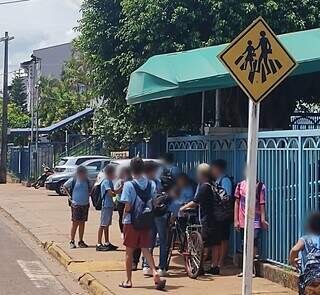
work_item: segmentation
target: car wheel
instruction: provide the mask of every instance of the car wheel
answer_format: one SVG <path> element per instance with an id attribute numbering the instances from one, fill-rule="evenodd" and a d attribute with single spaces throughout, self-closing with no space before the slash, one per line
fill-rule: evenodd
<path id="1" fill-rule="evenodd" d="M 58 185 L 57 190 L 56 188 L 56 193 L 61 196 L 65 196 L 66 194 L 64 187 L 64 185 L 65 181 L 61 181 Z"/>

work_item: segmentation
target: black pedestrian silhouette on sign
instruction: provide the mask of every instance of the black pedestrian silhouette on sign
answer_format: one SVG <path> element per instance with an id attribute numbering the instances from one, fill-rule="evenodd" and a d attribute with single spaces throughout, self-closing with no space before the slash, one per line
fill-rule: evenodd
<path id="1" fill-rule="evenodd" d="M 267 75 L 271 74 L 275 74 L 278 70 L 282 68 L 282 65 L 278 59 L 273 59 L 268 56 L 272 54 L 272 47 L 270 42 L 265 31 L 260 31 L 259 37 L 260 35 L 259 43 L 255 48 L 251 39 L 247 41 L 247 46 L 244 52 L 235 60 L 235 64 L 239 66 L 242 71 L 247 71 L 248 65 L 250 65 L 250 69 L 248 73 L 248 79 L 252 84 L 255 80 L 256 74 L 260 74 L 261 82 L 263 83 L 267 81 Z M 256 57 L 256 51 L 260 50 L 260 54 L 258 60 Z"/>

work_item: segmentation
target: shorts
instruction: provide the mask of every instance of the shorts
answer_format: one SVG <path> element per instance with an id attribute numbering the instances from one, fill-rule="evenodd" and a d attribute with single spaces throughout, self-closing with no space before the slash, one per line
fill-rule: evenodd
<path id="1" fill-rule="evenodd" d="M 261 236 L 261 230 L 260 228 L 256 228 L 255 230 L 254 228 L 254 245 L 255 247 L 259 247 L 260 240 Z M 240 230 L 241 240 L 244 241 L 244 230 L 242 227 Z"/>
<path id="2" fill-rule="evenodd" d="M 202 233 L 201 231 L 204 246 L 205 248 L 209 248 L 213 246 L 216 246 L 221 244 L 221 239 L 219 231 L 216 228 L 205 226 L 202 227 Z"/>
<path id="3" fill-rule="evenodd" d="M 136 230 L 133 226 L 132 224 L 124 224 L 124 229 L 123 227 L 124 235 L 124 240 L 123 245 L 127 247 L 136 249 L 139 248 L 151 248 L 152 246 L 152 230 L 148 229 L 140 230 Z"/>
<path id="4" fill-rule="evenodd" d="M 89 205 L 83 205 L 85 206 L 79 205 L 72 205 L 71 208 L 71 220 L 75 222 L 86 222 L 88 219 Z"/>
<path id="5" fill-rule="evenodd" d="M 230 239 L 231 223 L 232 223 L 231 220 L 224 220 L 226 221 L 217 222 L 217 228 L 218 234 L 220 238 L 221 241 L 228 241 Z"/>
<path id="6" fill-rule="evenodd" d="M 112 223 L 113 208 L 111 207 L 109 208 L 103 208 L 101 209 L 100 226 L 105 227 L 110 226 Z"/>

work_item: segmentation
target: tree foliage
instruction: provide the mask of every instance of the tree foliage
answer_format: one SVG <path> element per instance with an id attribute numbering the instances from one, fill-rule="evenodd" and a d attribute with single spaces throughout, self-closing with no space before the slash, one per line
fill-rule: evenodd
<path id="1" fill-rule="evenodd" d="M 261 15 L 271 26 L 277 34 L 319 27 L 320 23 L 320 0 L 273 0 L 245 1 L 231 0 L 227 1 L 215 0 L 85 0 L 82 7 L 82 17 L 78 29 L 80 34 L 75 43 L 77 49 L 89 64 L 91 69 L 88 76 L 92 83 L 92 93 L 105 98 L 105 105 L 101 107 L 95 119 L 95 132 L 104 138 L 109 147 L 116 148 L 126 147 L 129 142 L 159 130 L 178 130 L 182 128 L 195 131 L 199 128 L 200 114 L 200 102 L 199 95 L 192 95 L 172 100 L 166 100 L 135 106 L 127 106 L 125 100 L 126 89 L 131 73 L 153 55 L 197 48 L 229 42 L 257 17 Z M 294 90 L 286 91 L 281 87 L 262 108 L 266 117 L 262 117 L 263 127 L 280 128 L 287 124 L 289 115 L 294 108 L 297 94 Z M 223 92 L 225 106 L 224 111 L 225 124 L 236 124 L 242 126 L 246 123 L 246 108 L 247 100 L 239 89 L 228 89 Z M 277 104 L 277 112 L 273 112 L 274 105 L 279 99 L 280 94 L 282 101 Z M 286 86 L 297 87 L 290 80 Z M 284 113 L 289 114 L 285 119 Z"/>
<path id="2" fill-rule="evenodd" d="M 19 106 L 22 111 L 26 113 L 27 111 L 27 97 L 26 86 L 24 83 L 23 77 L 22 77 L 18 74 L 16 74 L 13 79 L 10 88 L 9 94 L 11 101 L 12 101 L 18 106 Z"/>

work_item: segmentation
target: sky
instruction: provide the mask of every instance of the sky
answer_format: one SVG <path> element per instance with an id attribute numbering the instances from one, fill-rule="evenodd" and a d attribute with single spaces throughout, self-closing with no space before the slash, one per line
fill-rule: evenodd
<path id="1" fill-rule="evenodd" d="M 31 0 L 28 2 L 24 2 L 12 4 L 0 5 L 0 36 L 4 36 L 5 31 L 16 38 L 10 42 L 9 49 L 9 72 L 16 71 L 19 67 L 20 63 L 29 59 L 33 50 L 54 45 L 70 42 L 77 34 L 74 30 L 81 15 L 80 10 L 81 0 Z M 2 90 L 3 68 L 3 43 L 0 43 L 0 86 Z M 9 0 L 0 0 L 1 3 Z"/>

